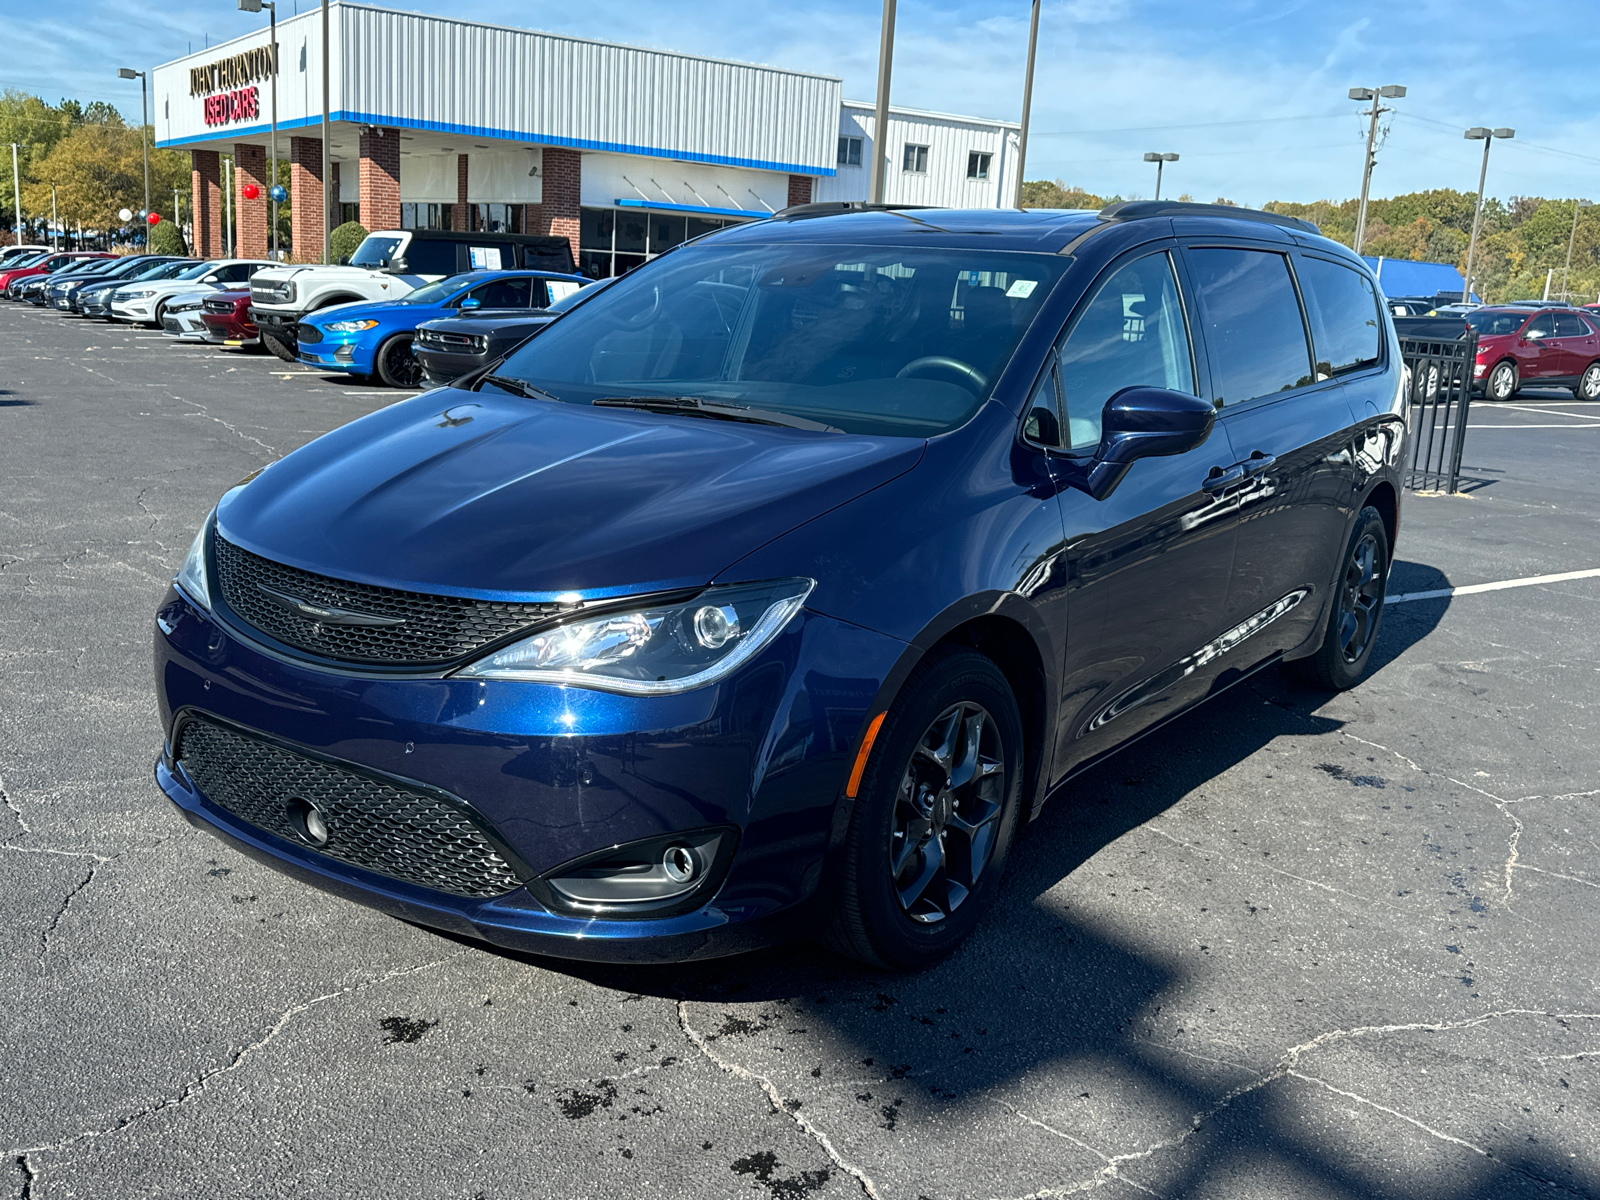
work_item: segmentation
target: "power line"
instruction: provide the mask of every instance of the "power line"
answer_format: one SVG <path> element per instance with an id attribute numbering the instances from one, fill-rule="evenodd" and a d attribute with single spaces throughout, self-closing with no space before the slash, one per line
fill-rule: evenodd
<path id="1" fill-rule="evenodd" d="M 1201 123 L 1177 124 L 1087 130 L 1032 132 L 1031 137 L 1076 137 L 1128 133 L 1244 126 L 1334 119 L 1348 117 L 1348 113 L 1332 113 L 1281 117 L 1207 122 Z"/>

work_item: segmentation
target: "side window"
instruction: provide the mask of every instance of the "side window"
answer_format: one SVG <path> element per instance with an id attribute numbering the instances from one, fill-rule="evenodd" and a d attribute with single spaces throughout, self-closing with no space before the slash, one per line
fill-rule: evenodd
<path id="1" fill-rule="evenodd" d="M 526 308 L 530 306 L 530 293 L 533 280 L 524 277 L 518 278 L 493 280 L 473 290 L 470 296 L 479 300 L 483 308 L 503 309 Z"/>
<path id="2" fill-rule="evenodd" d="M 1307 256 L 1298 261 L 1299 277 L 1311 322 L 1318 377 L 1324 378 L 1372 365 L 1379 360 L 1381 353 L 1381 336 L 1374 288 L 1365 275 L 1349 267 L 1324 259 Z"/>
<path id="3" fill-rule="evenodd" d="M 1133 385 L 1155 386 L 1192 393 L 1195 389 L 1188 333 L 1171 261 L 1163 252 L 1132 261 L 1118 269 L 1100 287 L 1067 334 L 1059 353 L 1060 380 L 1066 414 L 1065 444 L 1075 451 L 1091 451 L 1100 444 L 1102 408 L 1114 394 Z"/>
<path id="4" fill-rule="evenodd" d="M 1556 336 L 1561 338 L 1572 337 L 1583 337 L 1588 335 L 1588 331 L 1578 316 L 1573 313 L 1558 313 L 1554 314 L 1556 325 Z"/>
<path id="5" fill-rule="evenodd" d="M 405 253 L 408 272 L 414 274 L 447 276 L 457 273 L 457 244 L 451 241 L 413 238 Z"/>
<path id="6" fill-rule="evenodd" d="M 1210 354 L 1217 405 L 1234 404 L 1312 383 L 1310 354 L 1299 304 L 1283 253 L 1227 248 L 1200 248 L 1186 252 L 1200 300 L 1207 348 Z"/>
<path id="7" fill-rule="evenodd" d="M 1522 333 L 1522 338 L 1533 339 L 1541 339 L 1553 336 L 1555 329 L 1555 314 L 1545 312 L 1537 315 L 1530 321 Z"/>
<path id="8" fill-rule="evenodd" d="M 1024 435 L 1031 441 L 1043 446 L 1058 447 L 1062 445 L 1061 424 L 1061 409 L 1056 360 L 1053 354 L 1044 373 L 1029 402 L 1028 413 L 1024 426 Z"/>
<path id="9" fill-rule="evenodd" d="M 581 285 L 575 281 L 555 280 L 544 280 L 542 285 L 548 290 L 548 304 L 554 304 L 580 290 Z M 538 301 L 536 295 L 536 306 Z"/>

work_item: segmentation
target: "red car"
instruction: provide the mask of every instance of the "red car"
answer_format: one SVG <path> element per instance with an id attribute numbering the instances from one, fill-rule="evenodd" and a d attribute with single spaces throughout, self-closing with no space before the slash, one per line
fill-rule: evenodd
<path id="1" fill-rule="evenodd" d="M 199 316 L 207 331 L 207 341 L 232 346 L 256 347 L 261 345 L 258 328 L 250 319 L 250 291 L 245 289 L 219 292 L 205 299 Z"/>
<path id="2" fill-rule="evenodd" d="M 4 291 L 13 281 L 45 274 L 50 274 L 72 262 L 87 258 L 102 259 L 109 259 L 117 256 L 103 252 L 86 252 L 78 251 L 58 253 L 39 260 L 32 265 L 4 271 L 0 271 L 0 292 Z"/>
<path id="3" fill-rule="evenodd" d="M 1522 386 L 1547 386 L 1571 389 L 1579 400 L 1600 400 L 1600 315 L 1575 309 L 1553 308 L 1484 307 L 1465 314 L 1465 320 L 1477 330 L 1479 339 L 1474 379 L 1488 400 L 1510 400 Z"/>

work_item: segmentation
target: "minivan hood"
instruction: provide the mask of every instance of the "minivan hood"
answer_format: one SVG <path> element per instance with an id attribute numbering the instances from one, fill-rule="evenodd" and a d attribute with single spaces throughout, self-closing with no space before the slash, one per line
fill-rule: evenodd
<path id="1" fill-rule="evenodd" d="M 585 597 L 704 585 L 730 564 L 779 535 L 908 471 L 925 451 L 922 439 L 824 434 L 700 418 L 586 407 L 443 388 L 381 410 L 312 441 L 225 496 L 218 510 L 218 531 L 231 542 L 270 559 L 333 577 L 395 588 L 494 599 L 538 599 L 574 591 Z"/>

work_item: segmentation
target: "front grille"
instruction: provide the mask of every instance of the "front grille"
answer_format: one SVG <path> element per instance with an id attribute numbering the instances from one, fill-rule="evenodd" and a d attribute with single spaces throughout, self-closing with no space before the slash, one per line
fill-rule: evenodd
<path id="1" fill-rule="evenodd" d="M 299 323 L 294 328 L 294 332 L 297 342 L 304 344 L 317 342 L 321 340 L 321 331 L 317 326 L 307 323 Z"/>
<path id="2" fill-rule="evenodd" d="M 411 592 L 343 581 L 277 563 L 233 545 L 219 534 L 214 540 L 218 587 L 226 604 L 242 620 L 280 642 L 317 656 L 346 662 L 432 668 L 458 660 L 560 611 L 555 604 L 497 602 Z M 274 600 L 262 587 L 326 608 L 336 608 L 376 617 L 397 618 L 401 623 L 393 625 L 338 624 L 319 620 Z"/>
<path id="3" fill-rule="evenodd" d="M 279 303 L 292 301 L 295 294 L 295 287 L 291 282 L 273 283 L 252 279 L 249 286 L 252 300 L 256 302 Z"/>
<path id="4" fill-rule="evenodd" d="M 204 311 L 216 314 L 232 314 L 236 305 L 230 300 L 207 300 L 202 303 Z"/>
<path id="5" fill-rule="evenodd" d="M 291 841 L 307 844 L 288 806 L 292 798 L 308 802 L 321 812 L 329 839 L 314 850 L 333 859 L 415 885 L 467 898 L 499 897 L 520 887 L 523 879 L 461 808 L 434 795 L 313 758 L 198 717 L 189 717 L 180 730 L 176 759 L 209 801 L 262 830 Z"/>

